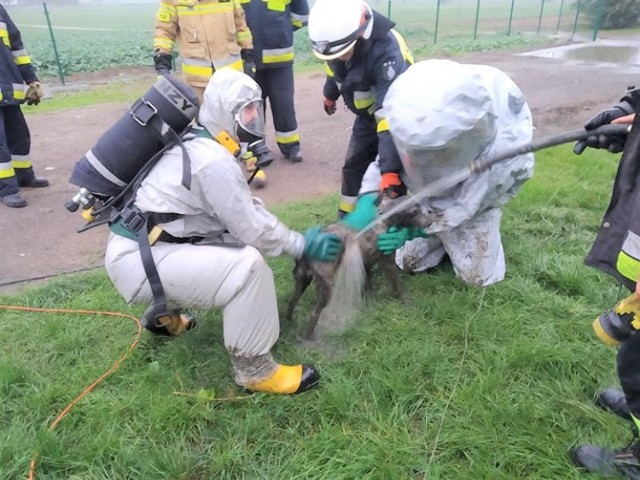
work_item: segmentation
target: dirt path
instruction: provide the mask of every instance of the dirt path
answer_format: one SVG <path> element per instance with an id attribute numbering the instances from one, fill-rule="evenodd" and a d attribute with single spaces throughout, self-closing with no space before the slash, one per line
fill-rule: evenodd
<path id="1" fill-rule="evenodd" d="M 101 265 L 107 233 L 105 226 L 80 234 L 74 233 L 83 223 L 78 214 L 71 214 L 64 209 L 64 204 L 77 190 L 67 182 L 73 165 L 95 143 L 96 139 L 126 112 L 129 104 L 108 104 L 35 115 L 28 118 L 32 134 L 32 157 L 38 173 L 49 178 L 51 187 L 41 190 L 23 191 L 30 205 L 24 209 L 10 209 L 0 204 L 0 234 L 3 244 L 0 253 L 0 294 L 14 292 L 25 285 L 22 281 Z M 640 69 L 629 66 L 595 65 L 513 54 L 493 52 L 469 55 L 458 60 L 467 63 L 481 63 L 495 66 L 509 74 L 524 92 L 533 113 L 536 139 L 579 128 L 590 115 L 616 101 L 625 87 L 640 81 Z M 322 108 L 323 74 L 302 74 L 296 77 L 296 95 L 297 111 L 304 161 L 299 164 L 292 164 L 278 156 L 267 171 L 269 183 L 265 189 L 256 192 L 267 204 L 322 195 L 339 189 L 341 168 L 354 115 L 341 108 L 333 117 L 326 116 Z M 271 142 L 272 151 L 278 151 Z"/>

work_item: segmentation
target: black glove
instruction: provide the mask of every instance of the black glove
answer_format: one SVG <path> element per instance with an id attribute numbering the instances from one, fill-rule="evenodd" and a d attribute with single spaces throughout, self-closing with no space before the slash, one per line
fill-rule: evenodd
<path id="1" fill-rule="evenodd" d="M 593 130 L 604 125 L 610 124 L 615 119 L 634 113 L 639 103 L 637 98 L 640 94 L 640 90 L 633 87 L 629 87 L 627 94 L 621 99 L 619 103 L 597 114 L 588 120 L 584 127 L 587 130 Z M 592 135 L 575 143 L 573 150 L 576 154 L 580 155 L 587 147 L 605 149 L 612 153 L 618 153 L 623 151 L 626 139 L 626 135 L 619 136 L 605 135 Z"/>
<path id="2" fill-rule="evenodd" d="M 241 49 L 241 57 L 243 61 L 243 67 L 244 73 L 248 75 L 255 80 L 256 64 L 254 58 L 254 54 L 253 49 Z"/>
<path id="3" fill-rule="evenodd" d="M 170 54 L 164 53 L 158 51 L 154 53 L 153 60 L 154 58 L 154 65 L 155 69 L 159 76 L 169 75 L 172 67 L 172 57 Z"/>

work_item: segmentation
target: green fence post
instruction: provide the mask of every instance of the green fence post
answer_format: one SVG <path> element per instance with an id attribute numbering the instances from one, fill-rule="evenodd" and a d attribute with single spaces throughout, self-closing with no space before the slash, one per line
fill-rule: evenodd
<path id="1" fill-rule="evenodd" d="M 480 5 L 481 0 L 477 0 L 477 4 L 474 29 L 474 36 L 473 34 L 474 41 L 477 37 L 477 33 L 479 17 Z"/>
<path id="2" fill-rule="evenodd" d="M 575 35 L 579 17 L 581 2 L 581 0 L 578 0 L 576 7 L 576 12 L 573 29 L 571 37 L 572 40 Z"/>
<path id="3" fill-rule="evenodd" d="M 594 28 L 592 37 L 592 41 L 595 41 L 597 39 L 597 35 L 600 27 L 601 22 L 604 12 L 604 8 L 607 2 L 607 0 L 600 0 L 598 3 L 598 11 L 595 20 L 594 24 Z"/>
<path id="4" fill-rule="evenodd" d="M 437 44 L 438 28 L 439 21 L 440 5 L 441 0 L 437 0 L 436 11 L 435 25 L 434 34 L 434 44 Z"/>
<path id="5" fill-rule="evenodd" d="M 391 17 L 391 5 L 392 1 L 390 0 L 388 0 L 387 5 L 387 18 L 390 19 Z"/>
<path id="6" fill-rule="evenodd" d="M 556 34 L 558 34 L 560 28 L 561 18 L 562 17 L 564 0 L 561 0 L 559 13 L 558 20 L 556 28 Z"/>
<path id="7" fill-rule="evenodd" d="M 545 0 L 541 0 L 541 6 L 539 18 L 538 27 L 536 33 L 537 34 L 541 33 L 540 32 L 542 19 L 543 15 Z"/>
<path id="8" fill-rule="evenodd" d="M 46 2 L 43 2 L 44 13 L 45 15 L 51 39 L 55 57 L 59 77 L 62 85 L 65 85 L 65 81 L 56 43 L 49 16 L 49 13 L 47 9 Z"/>
<path id="9" fill-rule="evenodd" d="M 515 0 L 512 0 L 511 5 L 509 20 L 508 29 L 507 35 L 510 36 L 511 32 L 512 23 L 513 15 Z"/>

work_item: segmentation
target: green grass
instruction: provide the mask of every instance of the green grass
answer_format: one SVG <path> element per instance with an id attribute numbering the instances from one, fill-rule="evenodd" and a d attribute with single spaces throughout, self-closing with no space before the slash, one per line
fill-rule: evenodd
<path id="1" fill-rule="evenodd" d="M 569 479 L 585 478 L 570 462 L 567 451 L 578 441 L 619 447 L 627 438 L 628 426 L 592 405 L 593 394 L 601 387 L 615 385 L 615 350 L 600 344 L 591 330 L 591 321 L 625 294 L 611 279 L 581 264 L 607 205 L 618 156 L 595 151 L 575 156 L 568 145 L 537 153 L 535 176 L 505 209 L 502 230 L 508 265 L 507 279 L 483 291 L 461 284 L 446 264 L 429 273 L 403 277 L 406 294 L 402 302 L 391 297 L 379 278 L 354 326 L 344 334 L 305 346 L 295 340 L 312 308 L 313 293 L 304 296 L 293 325 L 284 323 L 274 354 L 280 362 L 315 362 L 323 375 L 320 388 L 296 397 L 258 395 L 233 401 L 199 399 L 173 394 L 177 391 L 195 394 L 202 389 L 220 399 L 237 395 L 223 345 L 220 313 L 200 312 L 198 328 L 177 339 L 165 341 L 146 334 L 124 365 L 76 406 L 51 433 L 46 430 L 60 410 L 126 351 L 137 332 L 132 320 L 101 316 L 0 311 L 0 432 L 0 478 L 25 478 L 33 451 L 41 451 L 37 466 L 38 478 L 57 479 L 241 479 Z M 0 304 L 117 311 L 140 315 L 142 306 L 126 307 L 102 271 L 89 274 L 66 276 L 16 296 L 0 298 Z M 336 196 L 322 199 L 281 205 L 273 210 L 290 226 L 299 229 L 332 220 Z M 281 312 L 292 289 L 291 258 L 269 259 L 274 272 Z"/>

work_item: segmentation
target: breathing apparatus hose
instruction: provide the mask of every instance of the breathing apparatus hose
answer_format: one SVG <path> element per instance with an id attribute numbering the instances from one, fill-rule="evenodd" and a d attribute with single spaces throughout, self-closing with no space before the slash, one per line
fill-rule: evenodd
<path id="1" fill-rule="evenodd" d="M 611 136 L 622 136 L 630 133 L 631 125 L 605 125 L 596 129 L 590 130 L 581 129 L 568 132 L 555 136 L 547 137 L 540 140 L 510 148 L 496 155 L 487 157 L 480 157 L 472 161 L 470 165 L 426 185 L 418 191 L 406 196 L 393 207 L 377 217 L 357 234 L 354 240 L 360 237 L 365 233 L 390 216 L 408 207 L 411 203 L 415 203 L 423 198 L 436 196 L 460 183 L 473 175 L 481 173 L 487 170 L 496 163 L 521 155 L 568 143 L 575 142 L 589 137 L 602 135 Z"/>

